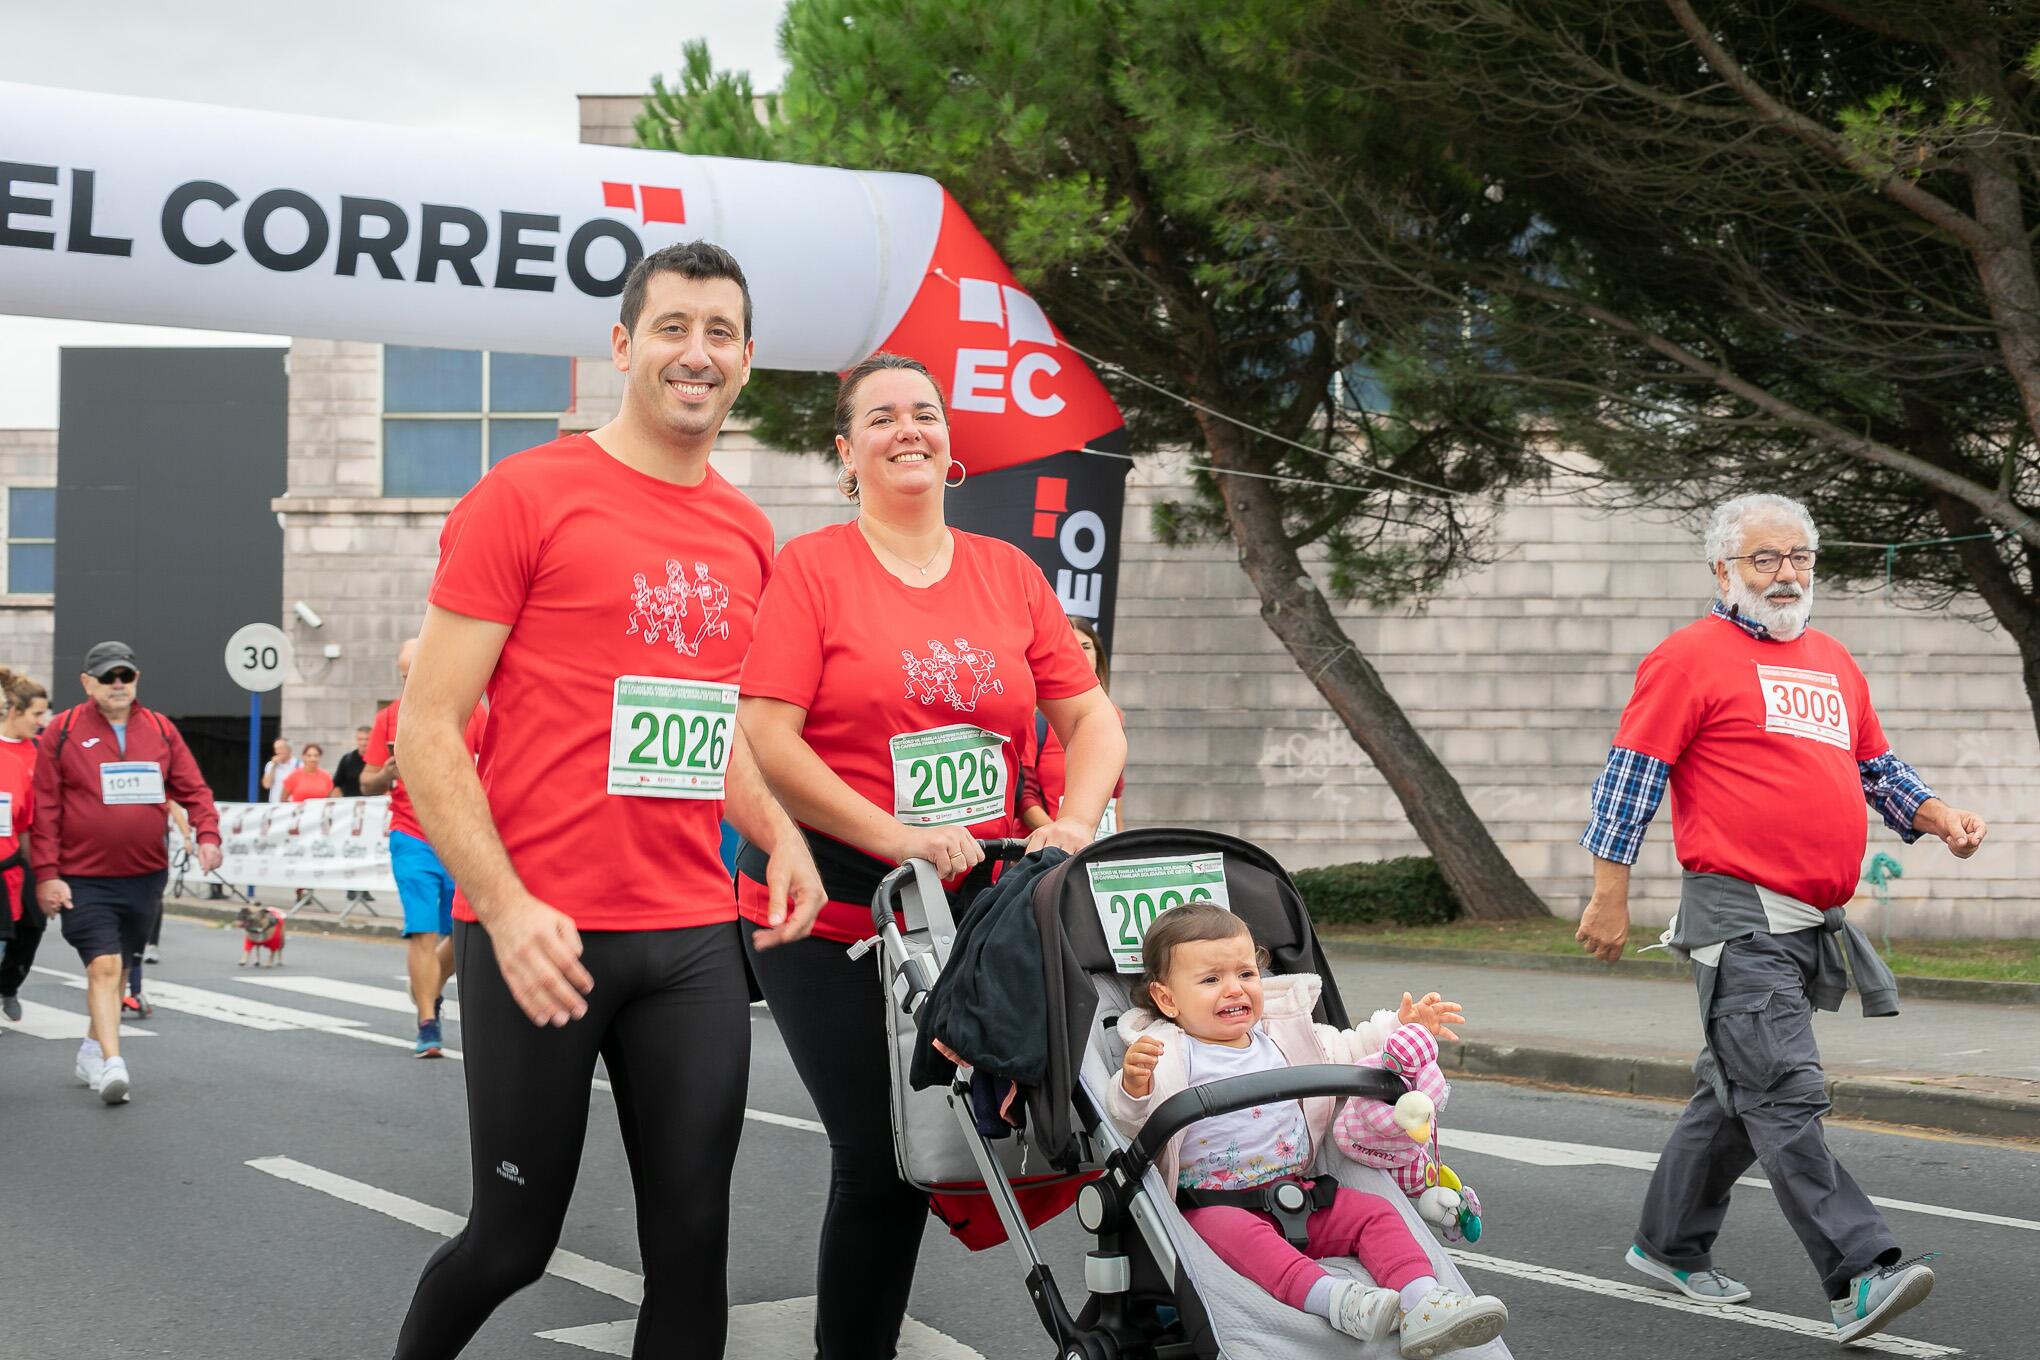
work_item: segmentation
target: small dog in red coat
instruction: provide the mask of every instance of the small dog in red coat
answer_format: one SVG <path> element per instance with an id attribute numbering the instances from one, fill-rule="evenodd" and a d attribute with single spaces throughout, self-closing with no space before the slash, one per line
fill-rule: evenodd
<path id="1" fill-rule="evenodd" d="M 252 959 L 255 967 L 262 967 L 262 952 L 266 950 L 271 967 L 281 967 L 280 955 L 284 946 L 284 922 L 267 907 L 242 907 L 237 918 L 237 923 L 243 934 L 242 958 L 236 967 L 248 967 Z"/>

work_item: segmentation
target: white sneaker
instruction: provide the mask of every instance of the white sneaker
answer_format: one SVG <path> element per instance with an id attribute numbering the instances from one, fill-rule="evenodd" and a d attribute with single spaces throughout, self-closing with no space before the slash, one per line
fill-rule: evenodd
<path id="1" fill-rule="evenodd" d="M 1394 1329 L 1399 1308 L 1399 1294 L 1394 1290 L 1373 1287 L 1353 1279 L 1340 1279 L 1333 1283 L 1329 1303 L 1328 1321 L 1333 1328 L 1351 1337 L 1364 1341 L 1379 1341 L 1389 1336 Z"/>
<path id="2" fill-rule="evenodd" d="M 1400 1354 L 1406 1360 L 1428 1360 L 1432 1357 L 1486 1343 L 1501 1334 L 1509 1318 L 1504 1303 L 1491 1296 L 1466 1296 L 1441 1286 L 1430 1291 L 1416 1308 L 1402 1311 Z"/>
<path id="3" fill-rule="evenodd" d="M 83 1085 L 97 1089 L 104 1064 L 103 1050 L 96 1040 L 86 1038 L 79 1049 L 74 1069 L 75 1075 Z"/>
<path id="4" fill-rule="evenodd" d="M 100 1080 L 95 1085 L 95 1089 L 103 1103 L 110 1105 L 124 1103 L 129 1100 L 131 1084 L 127 1067 L 123 1058 L 115 1057 L 106 1060 L 102 1066 Z"/>
<path id="5" fill-rule="evenodd" d="M 158 945 L 150 944 L 145 946 L 142 957 L 145 964 L 156 964 L 160 962 Z"/>

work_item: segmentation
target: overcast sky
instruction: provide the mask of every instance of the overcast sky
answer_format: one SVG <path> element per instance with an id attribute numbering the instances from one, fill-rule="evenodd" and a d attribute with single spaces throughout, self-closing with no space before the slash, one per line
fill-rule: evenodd
<path id="1" fill-rule="evenodd" d="M 453 128 L 562 141 L 577 139 L 577 94 L 647 91 L 652 73 L 676 71 L 684 41 L 704 36 L 718 66 L 749 70 L 759 90 L 776 89 L 783 69 L 774 41 L 783 0 L 706 4 L 680 0 L 352 0 L 333 6 L 296 6 L 268 0 L 102 0 L 85 7 L 44 0 L 0 0 L 0 80 L 433 128 Z M 259 344 L 250 336 L 0 316 L 0 429 L 56 425 L 58 347 L 64 345 Z"/>

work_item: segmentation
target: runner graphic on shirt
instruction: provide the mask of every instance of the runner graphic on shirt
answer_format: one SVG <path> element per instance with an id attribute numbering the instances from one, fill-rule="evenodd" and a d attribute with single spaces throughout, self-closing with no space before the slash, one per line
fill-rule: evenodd
<path id="1" fill-rule="evenodd" d="M 906 649 L 901 650 L 908 697 L 916 698 L 925 706 L 932 706 L 939 698 L 961 713 L 974 711 L 981 696 L 1004 693 L 1003 682 L 993 676 L 996 660 L 990 651 L 971 647 L 966 639 L 956 638 L 954 651 L 939 640 L 928 640 L 929 657 L 923 658 Z M 964 693 L 959 681 L 967 677 L 969 693 Z"/>
<path id="2" fill-rule="evenodd" d="M 731 631 L 724 617 L 729 601 L 728 587 L 712 575 L 706 562 L 694 561 L 694 579 L 689 581 L 682 561 L 668 558 L 665 563 L 665 585 L 652 586 L 643 572 L 634 573 L 626 636 L 639 636 L 648 645 L 655 645 L 664 637 L 679 655 L 692 658 L 699 655 L 702 644 L 711 637 L 727 640 Z M 697 619 L 690 637 L 687 622 L 692 612 Z M 699 609 L 690 612 L 690 599 Z"/>

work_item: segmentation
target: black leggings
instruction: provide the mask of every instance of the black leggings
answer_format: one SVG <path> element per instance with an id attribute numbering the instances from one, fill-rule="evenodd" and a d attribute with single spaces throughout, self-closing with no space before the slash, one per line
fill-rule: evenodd
<path id="1" fill-rule="evenodd" d="M 587 1016 L 560 1028 L 534 1026 L 512 999 L 483 927 L 457 922 L 454 935 L 469 1111 L 473 1192 L 468 1225 L 425 1266 L 396 1348 L 397 1360 L 430 1360 L 457 1355 L 504 1298 L 541 1277 L 560 1236 L 579 1168 L 596 1058 L 606 1063 L 633 1180 L 645 1287 L 632 1356 L 721 1356 L 727 1327 L 727 1265 L 731 1171 L 742 1127 L 750 1049 L 749 996 L 736 924 L 639 932 L 584 932 L 582 962 L 594 979 Z"/>
<path id="2" fill-rule="evenodd" d="M 832 1155 L 829 1197 L 821 1228 L 817 1272 L 816 1352 L 820 1360 L 887 1360 L 895 1354 L 929 1209 L 928 1195 L 899 1179 L 893 1149 L 883 991 L 873 959 L 850 960 L 843 944 L 812 937 L 762 951 L 753 948 L 747 931 L 752 967 L 781 1036 L 827 1131 Z"/>
<path id="3" fill-rule="evenodd" d="M 24 906 L 22 918 L 13 923 L 13 936 L 5 942 L 4 951 L 0 951 L 0 996 L 12 996 L 16 994 L 29 975 L 45 932 L 47 922 L 40 908 L 32 900 Z"/>

